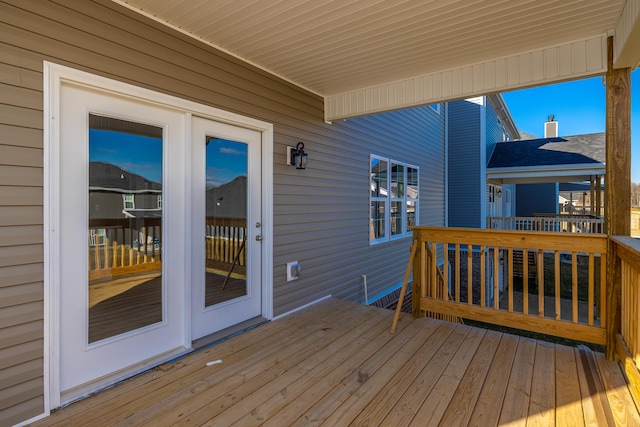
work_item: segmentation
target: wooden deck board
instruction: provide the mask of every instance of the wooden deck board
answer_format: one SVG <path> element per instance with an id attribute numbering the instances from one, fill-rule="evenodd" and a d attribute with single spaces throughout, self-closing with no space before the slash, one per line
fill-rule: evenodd
<path id="1" fill-rule="evenodd" d="M 533 380 L 528 415 L 527 426 L 531 425 L 543 427 L 551 425 L 555 422 L 555 364 L 554 345 L 550 343 L 538 340 L 536 348 L 536 355 L 533 373 Z"/>
<path id="2" fill-rule="evenodd" d="M 452 426 L 466 426 L 470 421 L 474 407 L 468 403 L 477 401 L 485 381 L 500 341 L 502 334 L 492 331 L 487 331 L 480 345 L 467 369 L 464 373 L 459 385 L 450 401 L 440 422 L 441 425 Z"/>
<path id="3" fill-rule="evenodd" d="M 461 345 L 443 373 L 417 412 L 410 425 L 417 426 L 437 426 L 463 377 L 486 332 L 485 330 L 473 328 L 467 335 L 463 345 Z"/>
<path id="4" fill-rule="evenodd" d="M 535 356 L 536 344 L 535 340 L 527 338 L 521 338 L 517 348 L 514 362 L 512 366 L 511 373 L 502 407 L 499 424 L 520 425 L 526 425 L 532 380 Z"/>
<path id="5" fill-rule="evenodd" d="M 618 363 L 606 360 L 605 356 L 601 353 L 596 353 L 596 359 L 600 376 L 604 384 L 612 412 L 616 425 L 633 425 L 640 426 L 640 416 L 633 400 L 627 392 L 627 385 L 623 374 Z"/>
<path id="6" fill-rule="evenodd" d="M 463 342 L 470 329 L 467 327 L 458 326 L 440 346 L 437 353 L 426 367 L 421 371 L 416 373 L 415 379 L 383 421 L 382 425 L 390 425 L 397 426 L 408 425 L 413 419 L 415 415 L 447 366 L 452 357 Z"/>
<path id="7" fill-rule="evenodd" d="M 640 419 L 618 364 L 605 360 L 602 354 L 431 319 L 416 319 L 402 314 L 395 334 L 388 333 L 394 312 L 333 299 L 329 299 L 313 306 L 208 347 L 131 379 L 57 411 L 33 426 L 188 425 L 240 425 L 245 426 L 322 425 L 331 426 L 354 425 L 466 425 L 491 426 L 500 424 L 582 426 L 587 422 L 640 425 Z M 206 361 L 221 359 L 221 364 L 205 367 Z"/>
<path id="8" fill-rule="evenodd" d="M 507 335 L 503 334 L 497 349 L 481 391 L 474 408 L 469 424 L 473 426 L 484 426 L 497 425 L 499 418 L 515 356 L 519 341 L 519 337 L 511 335 Z"/>
<path id="9" fill-rule="evenodd" d="M 455 327 L 455 324 L 442 323 L 442 324 L 422 347 L 407 363 L 402 369 L 387 385 L 382 391 L 375 396 L 353 421 L 353 425 L 371 425 L 369 426 L 381 425 L 383 420 L 413 382 L 417 372 L 422 372 L 431 361 L 438 351 L 442 342 L 449 336 Z"/>
<path id="10" fill-rule="evenodd" d="M 556 425 L 584 425 L 584 418 L 582 410 L 581 398 L 578 377 L 576 359 L 572 348 L 556 344 L 555 349 L 556 381 Z"/>
<path id="11" fill-rule="evenodd" d="M 414 328 L 415 321 L 400 333 L 393 337 L 389 344 L 373 354 L 363 363 L 353 369 L 351 373 L 307 411 L 298 418 L 292 425 L 318 425 L 322 424 L 330 426 L 347 424 L 349 420 L 353 419 L 375 394 L 381 390 L 410 358 L 428 337 L 432 335 L 434 328 L 424 326 L 432 326 L 433 322 L 423 323 Z"/>

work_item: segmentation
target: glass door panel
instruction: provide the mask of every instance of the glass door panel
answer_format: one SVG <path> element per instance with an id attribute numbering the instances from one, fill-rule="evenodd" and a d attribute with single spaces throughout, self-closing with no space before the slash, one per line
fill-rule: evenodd
<path id="1" fill-rule="evenodd" d="M 248 148 L 246 143 L 207 136 L 206 145 L 206 176 L 205 197 L 206 201 L 205 252 L 206 261 L 205 270 L 205 308 L 247 295 L 247 275 L 248 253 L 246 249 L 247 239 L 247 190 Z"/>
<path id="2" fill-rule="evenodd" d="M 91 114 L 89 118 L 89 139 L 88 236 L 88 340 L 89 344 L 163 321 L 162 252 L 162 196 L 163 128 Z"/>
<path id="3" fill-rule="evenodd" d="M 192 213 L 191 258 L 191 322 L 192 342 L 228 327 L 260 315 L 262 311 L 262 288 L 261 271 L 262 267 L 261 208 L 261 133 L 254 130 L 202 118 L 194 117 L 192 122 L 191 175 L 192 184 L 191 207 Z"/>

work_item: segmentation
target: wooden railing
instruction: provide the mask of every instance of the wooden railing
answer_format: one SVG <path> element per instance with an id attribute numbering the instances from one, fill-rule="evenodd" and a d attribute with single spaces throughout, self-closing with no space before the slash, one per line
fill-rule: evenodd
<path id="1" fill-rule="evenodd" d="M 415 249 L 413 264 L 413 294 L 414 314 L 425 315 L 428 311 L 535 332 L 600 344 L 606 344 L 606 277 L 607 235 L 584 235 L 564 233 L 523 232 L 451 228 L 415 227 L 413 232 Z M 439 279 L 440 270 L 444 279 Z"/>
<path id="2" fill-rule="evenodd" d="M 610 237 L 612 250 L 619 268 L 618 272 L 621 288 L 620 315 L 620 335 L 616 339 L 617 355 L 621 361 L 637 404 L 640 403 L 640 281 L 640 240 L 629 237 L 615 237 Z"/>
<path id="3" fill-rule="evenodd" d="M 488 217 L 487 222 L 487 228 L 497 230 L 532 231 L 559 232 L 582 233 L 604 233 L 604 219 L 599 217 L 566 215 L 555 215 L 553 216 L 515 217 Z"/>
<path id="4" fill-rule="evenodd" d="M 223 268 L 228 269 L 234 265 L 234 271 L 242 273 L 246 271 L 246 253 L 245 249 L 246 235 L 246 219 L 222 218 L 218 218 L 208 217 L 206 225 L 206 255 L 207 265 L 214 268 L 227 265 Z"/>
<path id="5" fill-rule="evenodd" d="M 161 244 L 162 240 L 161 218 L 147 218 L 142 221 L 133 219 L 92 219 L 89 223 L 89 240 L 88 244 L 89 252 L 89 281 L 114 277 L 137 272 L 156 270 L 161 268 L 162 254 Z"/>
<path id="6" fill-rule="evenodd" d="M 143 219 L 91 219 L 89 225 L 89 281 L 107 278 L 111 278 L 133 273 L 160 269 L 162 260 L 162 227 L 160 218 L 147 218 Z M 244 273 L 246 262 L 244 243 L 246 232 L 246 221 L 242 219 L 214 218 L 209 217 L 206 224 L 205 251 L 208 267 L 229 271 L 233 265 L 235 272 Z"/>

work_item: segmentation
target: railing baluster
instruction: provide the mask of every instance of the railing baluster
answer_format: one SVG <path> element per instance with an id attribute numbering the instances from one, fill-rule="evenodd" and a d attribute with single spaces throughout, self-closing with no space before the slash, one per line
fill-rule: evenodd
<path id="1" fill-rule="evenodd" d="M 499 310 L 499 251 L 499 247 L 495 246 L 494 249 L 494 270 L 493 275 L 494 273 L 493 282 L 493 303 L 494 309 Z"/>
<path id="2" fill-rule="evenodd" d="M 443 285 L 444 287 L 448 292 L 449 288 L 449 279 L 448 270 L 449 272 L 448 264 L 449 266 L 448 259 L 448 243 L 444 242 L 446 243 L 443 243 L 443 271 L 444 283 Z"/>
<path id="3" fill-rule="evenodd" d="M 522 249 L 523 255 L 523 314 L 527 315 L 529 312 L 529 285 L 528 287 L 529 279 L 529 260 L 528 251 L 527 247 Z"/>
<path id="4" fill-rule="evenodd" d="M 544 298 L 545 294 L 544 269 L 544 254 L 542 249 L 538 249 L 537 281 L 538 285 L 538 313 L 539 317 L 544 317 Z"/>
<path id="5" fill-rule="evenodd" d="M 438 295 L 437 288 L 437 282 L 438 278 L 437 271 L 437 244 L 435 241 L 431 243 L 431 265 L 430 269 L 431 283 L 431 289 L 430 296 L 436 298 L 440 299 L 440 295 Z"/>
<path id="6" fill-rule="evenodd" d="M 607 258 L 605 254 L 600 254 L 600 280 L 598 286 L 600 293 L 600 308 L 599 313 L 600 323 L 600 327 L 606 327 L 607 310 L 606 303 L 606 299 L 607 289 L 608 285 L 606 280 L 607 274 Z"/>
<path id="7" fill-rule="evenodd" d="M 427 252 L 426 248 L 427 242 L 423 241 L 421 243 L 421 254 L 420 259 L 421 269 L 420 267 L 421 273 L 421 282 L 422 286 L 420 287 L 421 297 L 426 297 L 427 287 L 428 282 L 427 281 Z"/>
<path id="8" fill-rule="evenodd" d="M 593 253 L 589 253 L 588 262 L 588 294 L 587 298 L 588 304 L 588 323 L 591 327 L 594 323 L 594 314 L 595 282 L 594 278 L 595 268 L 595 258 Z"/>
<path id="9" fill-rule="evenodd" d="M 578 315 L 578 297 L 579 299 L 578 290 L 578 265 L 577 252 L 573 250 L 571 254 L 572 264 L 571 278 L 572 294 L 572 319 L 573 323 L 578 323 L 579 318 Z M 593 321 L 593 310 L 589 304 L 589 310 L 591 313 L 591 321 Z M 593 289 L 593 283 L 589 283 L 589 289 Z M 593 274 L 590 272 L 591 276 Z"/>
<path id="10" fill-rule="evenodd" d="M 508 311 L 513 313 L 513 248 L 509 246 L 508 251 L 507 261 L 508 263 Z"/>
<path id="11" fill-rule="evenodd" d="M 472 272 L 473 268 L 472 257 L 472 245 L 467 245 L 467 302 L 470 306 L 473 302 L 472 293 Z"/>
<path id="12" fill-rule="evenodd" d="M 561 320 L 561 302 L 560 295 L 561 291 L 560 286 L 560 252 L 556 249 L 554 252 L 554 264 L 555 298 L 555 316 L 556 320 Z"/>
<path id="13" fill-rule="evenodd" d="M 486 247 L 481 245 L 480 260 L 480 299 L 480 303 L 481 307 L 486 307 Z"/>
<path id="14" fill-rule="evenodd" d="M 460 281 L 461 283 L 460 276 L 460 244 L 456 244 L 455 247 L 455 280 L 456 298 L 456 302 L 459 303 L 460 301 Z"/>

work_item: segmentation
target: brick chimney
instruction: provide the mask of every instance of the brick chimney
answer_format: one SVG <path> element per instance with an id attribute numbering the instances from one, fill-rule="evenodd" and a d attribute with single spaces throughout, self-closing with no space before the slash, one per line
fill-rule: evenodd
<path id="1" fill-rule="evenodd" d="M 554 120 L 554 115 L 549 115 L 548 117 L 548 121 L 544 123 L 544 138 L 549 138 L 558 137 L 558 122 Z"/>

